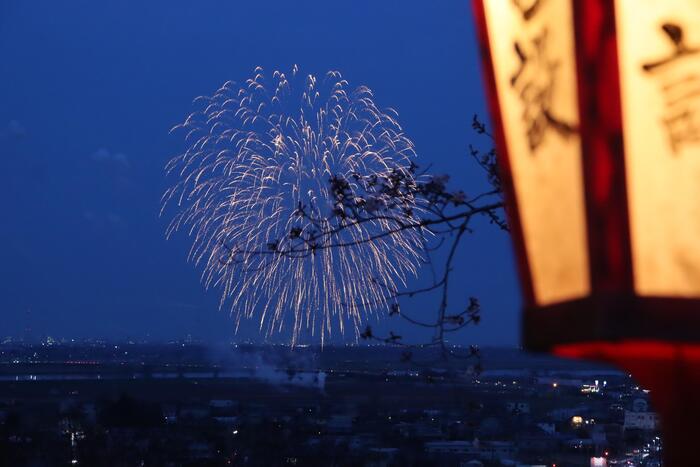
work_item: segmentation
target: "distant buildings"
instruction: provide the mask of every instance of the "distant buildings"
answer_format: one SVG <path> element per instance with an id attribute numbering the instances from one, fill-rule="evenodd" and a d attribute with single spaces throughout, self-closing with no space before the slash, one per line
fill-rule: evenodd
<path id="1" fill-rule="evenodd" d="M 0 457 L 11 465 L 58 463 L 64 465 L 140 465 L 364 465 L 370 467 L 390 467 L 416 464 L 443 467 L 587 465 L 595 466 L 640 464 L 642 457 L 652 461 L 660 456 L 657 419 L 647 403 L 648 395 L 625 374 L 606 374 L 604 381 L 593 371 L 539 368 L 513 371 L 494 370 L 475 379 L 464 372 L 437 371 L 432 367 L 428 376 L 419 368 L 387 372 L 397 362 L 375 348 L 358 358 L 353 348 L 331 349 L 325 360 L 304 371 L 268 365 L 263 369 L 275 377 L 259 378 L 253 368 L 219 368 L 216 372 L 201 348 L 179 342 L 171 345 L 105 344 L 8 345 L 0 348 L 0 364 L 8 378 L 0 378 Z M 294 377 L 303 373 L 305 378 L 324 373 L 324 389 L 313 379 L 294 385 Z M 266 352 L 288 352 L 283 347 L 271 347 Z"/>

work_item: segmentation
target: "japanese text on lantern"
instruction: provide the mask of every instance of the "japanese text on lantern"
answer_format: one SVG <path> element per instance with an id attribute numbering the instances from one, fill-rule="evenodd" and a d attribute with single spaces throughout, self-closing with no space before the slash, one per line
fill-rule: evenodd
<path id="1" fill-rule="evenodd" d="M 700 230 L 700 160 L 697 156 L 700 149 L 700 2 L 684 0 L 615 0 L 615 21 L 621 96 L 626 190 L 628 202 L 633 274 L 635 292 L 642 296 L 675 296 L 687 298 L 700 296 L 700 249 L 698 245 Z"/>
<path id="2" fill-rule="evenodd" d="M 522 118 L 526 131 L 526 137 L 531 153 L 535 154 L 550 130 L 565 138 L 577 131 L 575 126 L 557 115 L 554 96 L 561 59 L 557 57 L 551 44 L 552 40 L 547 23 L 536 26 L 533 21 L 541 8 L 544 0 L 512 0 L 522 20 L 521 34 L 513 38 L 513 52 L 517 58 L 518 65 L 510 79 L 511 86 L 518 94 L 522 107 Z"/>
<path id="3" fill-rule="evenodd" d="M 659 88 L 663 96 L 664 106 L 661 121 L 665 129 L 671 149 L 675 155 L 686 145 L 700 142 L 700 78 L 696 72 L 686 67 L 680 68 L 684 62 L 694 61 L 693 67 L 700 65 L 700 45 L 689 45 L 684 35 L 683 25 L 668 22 L 662 24 L 660 33 L 668 43 L 669 51 L 667 55 L 648 61 L 642 65 L 642 70 L 650 76 L 658 80 Z"/>
<path id="4" fill-rule="evenodd" d="M 527 270 L 532 288 L 527 297 L 528 303 L 543 306 L 586 296 L 590 290 L 580 136 L 578 131 L 579 117 L 572 2 L 560 0 L 482 0 L 483 8 L 492 73 L 496 102 L 496 124 L 500 124 L 504 138 L 500 156 L 511 176 L 513 193 L 518 217 L 513 223 L 521 228 Z"/>

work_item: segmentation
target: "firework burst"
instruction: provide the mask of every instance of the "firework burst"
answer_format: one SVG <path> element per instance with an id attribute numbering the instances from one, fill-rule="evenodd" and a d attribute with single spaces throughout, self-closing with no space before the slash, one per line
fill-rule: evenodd
<path id="1" fill-rule="evenodd" d="M 359 327 L 368 314 L 387 306 L 386 291 L 404 283 L 408 275 L 414 274 L 421 255 L 422 232 L 416 228 L 376 238 L 377 234 L 395 228 L 401 220 L 414 219 L 420 209 L 411 196 L 402 195 L 396 203 L 396 193 L 386 189 L 387 180 L 398 177 L 406 184 L 414 183 L 414 145 L 404 134 L 392 109 L 382 110 L 375 104 L 371 90 L 363 86 L 352 89 L 338 72 L 329 72 L 320 81 L 312 75 L 302 76 L 295 66 L 289 75 L 275 71 L 269 79 L 260 67 L 242 86 L 228 81 L 210 97 L 198 97 L 194 102 L 201 108 L 172 130 L 183 131 L 188 149 L 168 163 L 166 171 L 177 179 L 163 197 L 163 207 L 176 204 L 177 210 L 167 230 L 167 236 L 182 228 L 193 238 L 189 259 L 201 267 L 204 286 L 221 288 L 220 307 L 229 304 L 238 328 L 242 318 L 256 318 L 267 335 L 292 325 L 292 341 L 296 343 L 305 328 L 322 340 L 337 327 L 343 334 L 349 326 L 357 336 Z M 339 205 L 339 189 L 344 199 L 352 198 L 352 214 Z"/>

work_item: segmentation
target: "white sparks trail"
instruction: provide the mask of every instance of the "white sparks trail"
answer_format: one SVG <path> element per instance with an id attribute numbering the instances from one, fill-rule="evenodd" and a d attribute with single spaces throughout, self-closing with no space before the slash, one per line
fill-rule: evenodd
<path id="1" fill-rule="evenodd" d="M 269 82 L 259 66 L 243 86 L 227 81 L 213 96 L 194 99 L 202 107 L 173 129 L 184 132 L 188 149 L 168 163 L 166 171 L 176 177 L 175 184 L 164 193 L 163 208 L 174 203 L 178 209 L 167 230 L 167 236 L 182 228 L 193 238 L 189 259 L 203 267 L 202 280 L 205 286 L 221 288 L 221 307 L 229 303 L 238 329 L 242 318 L 256 318 L 267 335 L 280 331 L 291 320 L 293 344 L 305 328 L 323 340 L 337 327 L 343 334 L 349 324 L 357 337 L 362 321 L 375 311 L 388 307 L 386 291 L 404 283 L 408 274 L 415 274 L 420 257 L 422 232 L 414 228 L 368 241 L 372 236 L 397 226 L 382 194 L 374 196 L 366 209 L 368 221 L 347 225 L 332 215 L 334 199 L 329 179 L 338 174 L 348 181 L 353 192 L 360 189 L 357 176 L 384 179 L 394 170 L 412 178 L 409 168 L 415 155 L 412 142 L 405 136 L 392 110 L 382 111 L 374 102 L 371 90 L 363 85 L 352 90 L 338 72 L 329 72 L 321 81 L 312 75 L 302 76 L 295 65 L 289 77 L 276 70 Z M 298 253 L 299 238 L 318 232 L 318 250 L 304 254 Z M 299 216 L 299 206 L 303 206 L 308 216 Z M 328 247 L 340 243 L 354 245 L 342 247 Z M 407 208 L 421 210 L 413 204 Z"/>

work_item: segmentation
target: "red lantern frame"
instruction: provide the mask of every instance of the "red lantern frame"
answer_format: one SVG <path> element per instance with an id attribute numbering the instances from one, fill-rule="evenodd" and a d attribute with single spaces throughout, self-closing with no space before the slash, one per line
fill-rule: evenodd
<path id="1" fill-rule="evenodd" d="M 642 296 L 635 294 L 629 220 L 615 10 L 615 2 L 607 0 L 573 0 L 574 38 L 582 152 L 591 293 L 586 297 L 545 306 L 537 306 L 514 186 L 491 53 L 484 3 L 490 0 L 473 0 L 473 7 L 482 59 L 484 83 L 492 119 L 508 219 L 515 249 L 524 302 L 522 336 L 525 349 L 551 352 L 560 356 L 593 358 L 621 366 L 634 375 L 640 383 L 652 390 L 654 405 L 661 414 L 664 433 L 665 465 L 688 465 L 695 457 L 694 442 L 700 438 L 700 398 L 694 397 L 700 385 L 700 299 Z"/>

